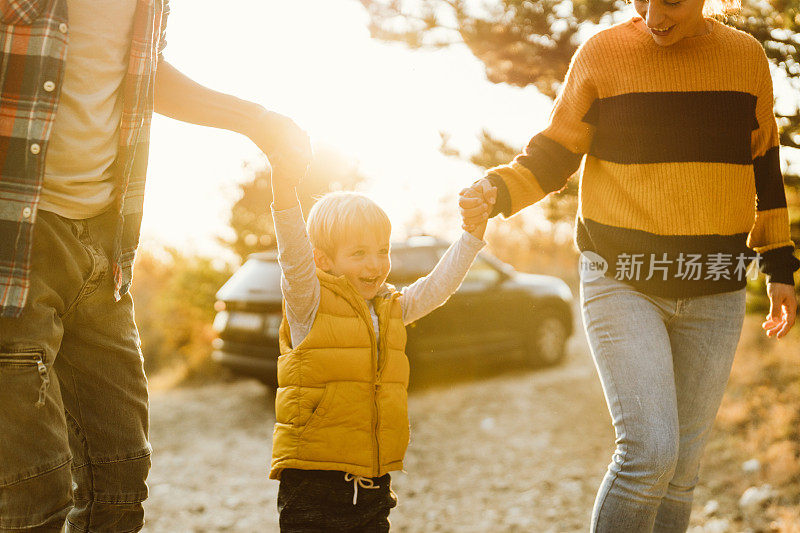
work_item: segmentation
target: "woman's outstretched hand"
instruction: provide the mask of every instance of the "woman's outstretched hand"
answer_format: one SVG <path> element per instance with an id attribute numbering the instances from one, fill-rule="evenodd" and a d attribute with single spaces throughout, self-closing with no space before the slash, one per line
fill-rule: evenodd
<path id="1" fill-rule="evenodd" d="M 765 322 L 762 323 L 762 327 L 768 337 L 774 336 L 779 339 L 785 336 L 794 324 L 796 316 L 797 302 L 794 285 L 780 283 L 767 283 L 767 291 L 770 301 L 770 311 Z"/>

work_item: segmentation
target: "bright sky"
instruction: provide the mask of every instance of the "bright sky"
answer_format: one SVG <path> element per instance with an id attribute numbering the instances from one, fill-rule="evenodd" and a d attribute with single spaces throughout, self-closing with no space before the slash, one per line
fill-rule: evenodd
<path id="1" fill-rule="evenodd" d="M 456 192 L 480 176 L 480 170 L 465 162 L 443 156 L 439 153 L 440 130 L 452 134 L 452 144 L 470 154 L 478 146 L 477 137 L 482 127 L 520 147 L 545 126 L 552 103 L 532 88 L 522 89 L 486 82 L 482 64 L 463 46 L 434 52 L 411 51 L 398 44 L 387 44 L 369 39 L 366 13 L 357 0 L 226 0 L 224 11 L 217 0 L 171 0 L 166 59 L 193 79 L 214 89 L 252 100 L 295 119 L 313 138 L 332 145 L 360 162 L 363 173 L 371 178 L 365 189 L 387 210 L 400 237 L 404 225 L 417 210 L 433 214 L 425 230 L 451 237 L 457 233 Z M 228 235 L 227 216 L 237 194 L 236 183 L 247 178 L 241 167 L 243 161 L 257 157 L 258 150 L 248 139 L 229 132 L 189 125 L 156 116 L 153 126 L 142 241 L 144 248 L 163 243 L 209 255 L 221 253 L 215 236 Z M 452 227 L 441 227 L 442 206 L 452 206 Z M 776 93 L 781 94 L 780 81 L 776 80 Z"/>
<path id="2" fill-rule="evenodd" d="M 213 0 L 171 0 L 166 59 L 189 76 L 211 88 L 249 99 L 294 118 L 315 139 L 332 145 L 361 162 L 362 171 L 371 178 L 365 189 L 386 209 L 398 229 L 418 208 L 438 213 L 442 197 L 449 197 L 455 215 L 457 191 L 481 175 L 474 166 L 439 154 L 439 130 L 453 134 L 453 145 L 471 152 L 478 145 L 477 136 L 483 126 L 520 147 L 545 125 L 552 103 L 533 89 L 520 89 L 488 83 L 481 64 L 463 47 L 434 52 L 411 51 L 399 45 L 371 41 L 366 26 L 368 16 L 356 0 L 228 0 L 224 12 Z M 246 178 L 241 161 L 254 158 L 259 152 L 249 140 L 232 133 L 185 124 L 158 116 L 154 120 L 143 229 L 143 246 L 164 243 L 209 254 L 220 252 L 214 236 L 227 234 L 227 215 L 237 195 L 236 183 Z"/>

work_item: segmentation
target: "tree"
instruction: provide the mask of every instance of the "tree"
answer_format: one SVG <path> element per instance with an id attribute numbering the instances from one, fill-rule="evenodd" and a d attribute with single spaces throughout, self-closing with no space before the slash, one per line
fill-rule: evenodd
<path id="1" fill-rule="evenodd" d="M 746 0 L 740 16 L 732 18 L 732 25 L 751 34 L 762 43 L 770 60 L 786 78 L 793 96 L 793 101 L 784 103 L 794 110 L 784 114 L 777 113 L 781 132 L 780 142 L 784 146 L 800 149 L 800 7 L 796 0 L 772 0 L 766 1 Z M 800 176 L 793 175 L 791 186 L 800 187 Z"/>
<path id="2" fill-rule="evenodd" d="M 479 135 L 480 147 L 479 151 L 471 155 L 465 155 L 448 143 L 449 138 L 446 134 L 442 134 L 443 140 L 441 150 L 445 155 L 466 159 L 478 167 L 485 169 L 510 161 L 520 152 L 521 148 L 512 146 L 491 134 L 488 130 L 483 129 Z M 578 205 L 578 180 L 570 179 L 564 189 L 556 194 L 547 196 L 538 203 L 547 221 L 553 224 L 572 224 Z"/>
<path id="3" fill-rule="evenodd" d="M 478 3 L 472 0 L 360 0 L 370 14 L 370 34 L 377 39 L 402 42 L 413 48 L 439 48 L 464 43 L 485 66 L 487 77 L 492 83 L 507 83 L 522 87 L 533 85 L 543 94 L 554 97 L 566 73 L 569 61 L 577 47 L 576 34 L 586 22 L 598 24 L 624 5 L 620 0 L 574 0 L 571 4 L 562 0 L 508 0 Z"/>
<path id="4" fill-rule="evenodd" d="M 222 243 L 236 253 L 243 262 L 250 253 L 276 248 L 275 233 L 269 207 L 272 201 L 271 180 L 271 172 L 266 158 L 255 162 L 244 163 L 245 170 L 252 175 L 251 179 L 240 184 L 241 196 L 233 205 L 229 223 L 236 237 L 232 240 L 220 239 Z M 357 162 L 345 157 L 329 146 L 319 145 L 315 147 L 314 158 L 306 176 L 298 187 L 298 196 L 305 216 L 317 195 L 333 190 L 352 190 L 365 180 L 365 176 L 359 171 Z"/>
<path id="5" fill-rule="evenodd" d="M 136 322 L 140 334 L 146 372 L 151 375 L 170 368 L 172 376 L 178 380 L 206 377 L 219 373 L 219 368 L 210 363 L 212 347 L 215 294 L 232 273 L 230 267 L 211 258 L 188 254 L 172 247 L 160 250 L 143 250 L 138 254 L 134 269 L 135 283 L 132 290 L 136 304 L 148 312 L 138 314 Z"/>
<path id="6" fill-rule="evenodd" d="M 460 44 L 466 45 L 474 56 L 484 64 L 487 78 L 490 82 L 535 87 L 542 93 L 554 98 L 565 75 L 571 58 L 579 44 L 579 31 L 601 25 L 609 25 L 627 5 L 619 0 L 502 0 L 477 2 L 473 0 L 361 0 L 369 15 L 371 35 L 377 39 L 403 43 L 414 49 L 439 48 Z M 726 22 L 753 35 L 762 43 L 770 60 L 791 88 L 789 101 L 778 101 L 779 106 L 790 110 L 778 115 L 782 146 L 800 149 L 800 10 L 796 0 L 745 0 L 741 13 L 729 18 Z M 444 142 L 443 151 L 448 154 L 464 157 L 483 169 L 508 162 L 522 148 L 510 146 L 484 130 L 481 135 L 481 148 L 478 153 L 465 157 Z M 565 220 L 575 215 L 577 186 L 571 181 L 564 192 L 549 197 L 542 205 L 551 220 Z M 800 175 L 790 174 L 785 177 L 791 198 L 800 192 Z M 794 220 L 795 232 L 800 234 L 800 220 Z"/>

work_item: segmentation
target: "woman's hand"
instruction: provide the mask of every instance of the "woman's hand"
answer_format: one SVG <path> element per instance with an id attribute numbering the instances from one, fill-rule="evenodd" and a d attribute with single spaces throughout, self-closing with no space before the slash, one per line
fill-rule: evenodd
<path id="1" fill-rule="evenodd" d="M 762 327 L 768 337 L 774 336 L 779 339 L 785 336 L 794 324 L 796 315 L 797 303 L 794 286 L 782 283 L 767 283 L 767 291 L 770 301 L 770 311 L 765 322 L 762 323 Z"/>

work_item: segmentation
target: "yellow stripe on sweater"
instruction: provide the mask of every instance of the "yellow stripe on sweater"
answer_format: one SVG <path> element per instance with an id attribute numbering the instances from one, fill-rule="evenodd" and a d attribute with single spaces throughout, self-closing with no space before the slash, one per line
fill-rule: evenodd
<path id="1" fill-rule="evenodd" d="M 677 92 L 722 90 L 752 92 L 754 85 L 752 78 L 742 75 L 742 71 L 755 71 L 755 65 L 763 60 L 764 52 L 758 41 L 748 34 L 712 19 L 715 46 L 693 47 L 688 40 L 675 47 L 660 47 L 654 44 L 641 18 L 635 17 L 597 34 L 590 44 L 592 59 L 602 59 L 596 63 L 589 61 L 584 62 L 585 68 L 590 69 L 585 75 L 591 77 L 600 98 L 634 92 L 673 91 Z"/>
<path id="2" fill-rule="evenodd" d="M 622 165 L 587 156 L 585 163 L 585 169 L 580 188 L 579 212 L 585 217 L 607 225 L 640 230 L 660 235 L 701 235 L 712 234 L 728 235 L 749 232 L 755 219 L 755 187 L 752 166 L 721 163 L 670 163 Z"/>
<path id="3" fill-rule="evenodd" d="M 788 218 L 788 211 L 785 207 L 756 212 L 757 218 L 752 231 L 748 237 L 747 246 L 759 253 L 763 253 L 767 251 L 785 246 L 794 246 L 790 233 L 790 228 Z"/>

